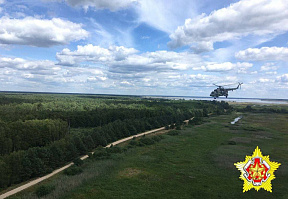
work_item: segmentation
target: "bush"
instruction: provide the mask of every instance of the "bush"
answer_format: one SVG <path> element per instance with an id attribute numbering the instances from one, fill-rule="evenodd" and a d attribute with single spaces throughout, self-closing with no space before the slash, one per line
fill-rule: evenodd
<path id="1" fill-rule="evenodd" d="M 141 142 L 137 142 L 137 146 L 141 146 L 139 147 L 145 146 L 145 144 Z"/>
<path id="2" fill-rule="evenodd" d="M 75 165 L 73 165 L 68 168 L 64 170 L 64 174 L 70 176 L 76 175 L 82 173 L 83 171 L 84 170 L 80 167 Z"/>
<path id="3" fill-rule="evenodd" d="M 123 151 L 121 147 L 115 146 L 116 147 L 111 147 L 106 149 L 108 153 L 122 153 Z"/>
<path id="4" fill-rule="evenodd" d="M 45 196 L 51 193 L 55 188 L 54 186 L 50 185 L 42 185 L 40 186 L 36 189 L 35 194 L 36 194 L 38 198 Z"/>
<path id="5" fill-rule="evenodd" d="M 177 125 L 176 128 L 176 130 L 181 130 L 181 128 L 182 130 L 181 125 Z"/>
<path id="6" fill-rule="evenodd" d="M 88 154 L 89 159 L 93 158 L 93 154 L 91 152 L 89 153 Z"/>
<path id="7" fill-rule="evenodd" d="M 173 131 L 169 131 L 167 134 L 167 135 L 174 136 L 179 135 L 179 132 L 176 130 L 171 130 Z"/>
<path id="8" fill-rule="evenodd" d="M 154 136 L 150 139 L 153 139 L 155 142 L 159 142 L 161 139 L 162 138 L 157 135 Z"/>
<path id="9" fill-rule="evenodd" d="M 99 149 L 98 149 L 94 152 L 93 157 L 96 159 L 106 159 L 110 157 L 111 155 L 103 148 Z"/>
<path id="10" fill-rule="evenodd" d="M 162 135 L 159 135 L 157 136 L 161 139 L 162 139 L 166 138 Z"/>
<path id="11" fill-rule="evenodd" d="M 144 144 L 145 145 L 151 145 L 155 143 L 155 141 L 153 139 L 149 138 L 141 138 L 139 141 L 139 142 Z"/>
<path id="12" fill-rule="evenodd" d="M 234 141 L 228 141 L 228 145 L 236 145 L 236 142 Z"/>
<path id="13" fill-rule="evenodd" d="M 201 117 L 194 117 L 194 119 L 189 121 L 189 124 L 194 125 L 192 124 L 196 125 L 199 125 L 203 123 L 203 118 Z"/>
<path id="14" fill-rule="evenodd" d="M 136 146 L 138 145 L 138 142 L 135 140 L 131 140 L 129 143 L 129 145 Z"/>
<path id="15" fill-rule="evenodd" d="M 79 158 L 75 159 L 73 162 L 76 166 L 80 166 L 83 165 L 84 162 L 82 162 L 84 161 Z"/>

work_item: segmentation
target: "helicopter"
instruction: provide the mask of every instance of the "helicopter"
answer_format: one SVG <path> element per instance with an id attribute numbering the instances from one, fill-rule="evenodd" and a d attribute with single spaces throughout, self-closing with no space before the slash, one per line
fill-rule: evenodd
<path id="1" fill-rule="evenodd" d="M 215 99 L 220 96 L 225 96 L 227 99 L 228 95 L 228 91 L 230 91 L 237 90 L 239 87 L 239 85 L 241 89 L 241 86 L 243 83 L 238 82 L 238 86 L 235 88 L 225 88 L 222 86 L 220 86 L 215 84 L 213 84 L 219 88 L 215 89 L 213 89 L 215 90 L 211 92 L 210 96 L 213 97 L 215 98 L 213 99 Z"/>

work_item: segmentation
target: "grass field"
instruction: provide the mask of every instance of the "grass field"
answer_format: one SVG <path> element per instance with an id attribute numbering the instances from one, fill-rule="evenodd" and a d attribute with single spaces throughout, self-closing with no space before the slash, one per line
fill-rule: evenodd
<path id="1" fill-rule="evenodd" d="M 153 145 L 133 148 L 121 154 L 116 154 L 109 160 L 88 161 L 83 165 L 84 173 L 70 177 L 62 174 L 44 183 L 55 186 L 55 190 L 49 195 L 44 198 L 121 198 L 190 198 L 288 198 L 288 149 L 287 145 L 288 137 L 288 114 L 266 114 L 244 113 L 242 119 L 233 126 L 229 123 L 241 113 L 235 113 L 230 115 L 214 116 L 207 118 L 204 124 L 195 126 L 189 126 L 180 131 L 178 135 L 174 136 L 164 135 L 165 139 Z M 254 189 L 242 194 L 243 181 L 239 179 L 240 173 L 234 165 L 235 162 L 244 161 L 246 155 L 252 155 L 257 145 L 264 155 L 270 155 L 270 160 L 280 162 L 281 166 L 275 173 L 276 179 L 272 181 L 272 194 L 262 189 L 257 193 Z M 38 187 L 36 186 L 11 198 L 37 198 L 33 192 Z"/>

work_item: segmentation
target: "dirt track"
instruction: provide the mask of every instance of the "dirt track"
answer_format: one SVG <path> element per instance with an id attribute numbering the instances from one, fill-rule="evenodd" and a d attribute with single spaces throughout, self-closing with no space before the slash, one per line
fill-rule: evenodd
<path id="1" fill-rule="evenodd" d="M 38 183 L 44 181 L 44 180 L 49 178 L 64 170 L 74 164 L 72 163 L 67 164 L 67 165 L 55 170 L 51 173 L 42 177 L 38 178 L 27 183 L 23 185 L 5 193 L 1 195 L 0 194 L 0 199 L 3 199 L 15 194 Z M 132 137 L 139 137 L 144 135 L 149 134 L 163 130 L 165 130 L 165 127 L 160 127 L 162 128 L 155 129 L 142 133 L 118 140 L 110 144 L 104 148 L 109 147 L 112 145 L 116 145 L 123 142 L 124 142 L 134 138 Z M 87 156 L 89 155 L 85 155 L 79 158 L 83 160 L 84 160 L 89 157 Z M 182 121 L 187 124 L 190 121 L 188 120 Z M 194 117 L 190 119 L 194 119 Z"/>
<path id="2" fill-rule="evenodd" d="M 23 185 L 5 193 L 1 195 L 0 194 L 0 199 L 3 199 L 10 196 L 15 194 L 38 183 L 53 176 L 74 164 L 72 163 L 67 164 L 67 165 L 55 170 L 51 173 L 42 177 L 38 178 L 27 183 Z M 133 137 L 137 137 L 163 130 L 166 128 L 164 127 L 163 127 L 156 129 L 152 130 L 125 138 L 122 139 L 114 142 L 106 146 L 106 147 L 110 147 L 112 145 L 116 145 L 120 143 L 124 142 L 133 138 Z M 85 155 L 80 158 L 83 160 L 89 157 L 87 156 L 89 155 Z M 185 122 L 189 121 L 187 120 L 183 121 Z"/>

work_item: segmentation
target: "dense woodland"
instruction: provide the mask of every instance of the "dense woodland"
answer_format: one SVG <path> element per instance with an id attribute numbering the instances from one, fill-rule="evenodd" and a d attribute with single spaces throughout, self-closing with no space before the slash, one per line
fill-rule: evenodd
<path id="1" fill-rule="evenodd" d="M 89 152 L 95 148 L 106 145 L 121 138 L 137 134 L 152 129 L 157 128 L 171 124 L 180 124 L 185 120 L 194 117 L 198 118 L 206 116 L 210 113 L 218 114 L 229 113 L 232 109 L 227 103 L 214 101 L 196 101 L 153 99 L 147 99 L 139 97 L 123 96 L 83 95 L 53 94 L 9 93 L 0 93 L 0 188 L 3 189 L 14 184 L 22 182 L 48 173 L 55 169 L 80 156 Z"/>

